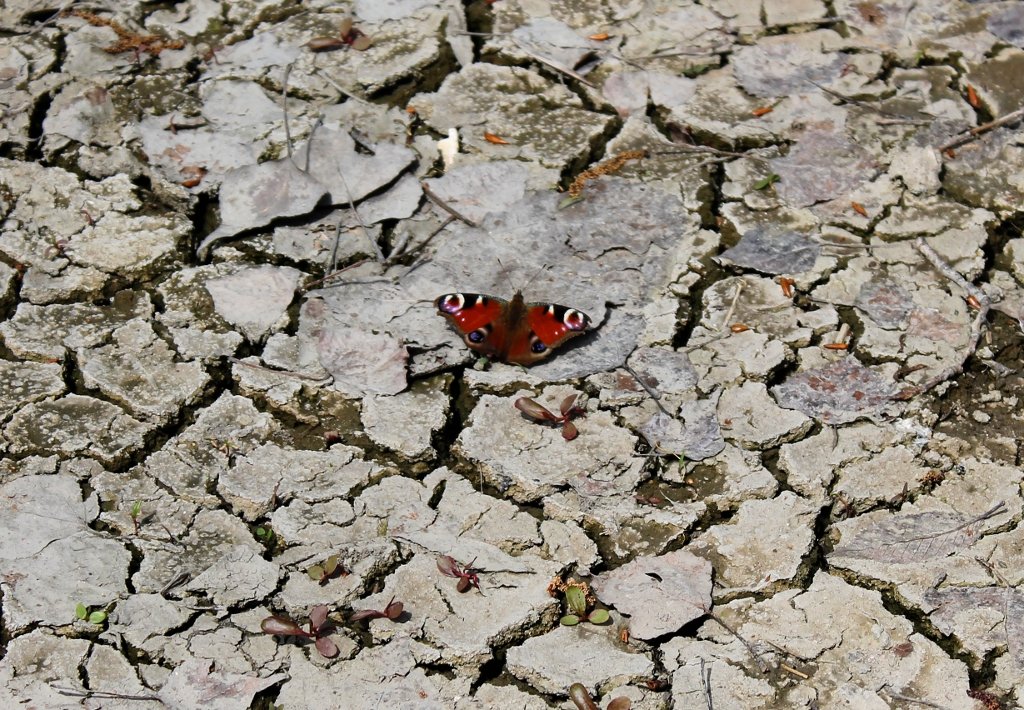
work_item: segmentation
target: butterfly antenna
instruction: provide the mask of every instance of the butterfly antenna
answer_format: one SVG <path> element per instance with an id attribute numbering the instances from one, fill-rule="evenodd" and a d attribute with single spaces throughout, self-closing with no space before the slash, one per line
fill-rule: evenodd
<path id="1" fill-rule="evenodd" d="M 530 277 L 520 290 L 525 291 L 530 284 L 542 273 L 549 268 L 549 264 L 545 264 L 538 268 Z"/>

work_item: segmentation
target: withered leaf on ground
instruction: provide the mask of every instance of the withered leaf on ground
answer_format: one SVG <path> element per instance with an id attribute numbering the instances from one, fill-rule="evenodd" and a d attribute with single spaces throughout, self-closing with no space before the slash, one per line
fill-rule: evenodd
<path id="1" fill-rule="evenodd" d="M 905 326 L 907 319 L 914 307 L 911 294 L 896 282 L 886 277 L 869 281 L 862 285 L 854 304 L 877 324 L 884 328 L 895 328 Z"/>
<path id="2" fill-rule="evenodd" d="M 877 167 L 874 160 L 863 147 L 852 141 L 839 131 L 809 130 L 800 134 L 787 156 L 773 159 L 769 161 L 772 170 L 781 177 L 775 189 L 780 197 L 793 207 L 804 207 L 839 197 L 851 191 L 872 177 Z"/>
<path id="3" fill-rule="evenodd" d="M 735 265 L 774 275 L 788 273 L 797 273 L 811 269 L 821 252 L 821 246 L 815 243 L 806 235 L 790 230 L 767 227 L 758 227 L 744 232 L 738 244 L 722 253 L 719 258 L 731 262 Z"/>
<path id="4" fill-rule="evenodd" d="M 894 383 L 885 379 L 850 356 L 823 367 L 801 372 L 791 376 L 784 382 L 772 388 L 772 393 L 780 406 L 800 411 L 823 422 L 831 424 L 845 424 L 860 418 L 876 418 L 891 400 L 896 391 Z"/>

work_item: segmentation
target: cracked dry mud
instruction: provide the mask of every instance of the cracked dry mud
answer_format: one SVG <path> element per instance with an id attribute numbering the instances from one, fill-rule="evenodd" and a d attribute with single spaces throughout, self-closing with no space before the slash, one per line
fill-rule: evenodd
<path id="1" fill-rule="evenodd" d="M 0 706 L 41 708 L 574 707 L 568 688 L 580 682 L 600 707 L 662 708 L 1009 708 L 1024 705 L 1023 474 L 1024 196 L 1024 6 L 1020 2 L 797 0 L 605 0 L 423 0 L 126 2 L 104 7 L 12 0 L 0 7 Z M 530 369 L 492 361 L 485 369 L 433 307 L 438 295 L 463 291 L 508 299 L 520 288 L 528 300 L 563 304 L 589 314 L 596 328 Z M 304 623 L 319 604 L 329 609 L 336 655 L 323 658 L 308 639 L 262 634 L 261 622 L 273 613 Z M 525 396 L 554 412 L 572 394 L 586 401 L 575 439 L 512 406 Z M 588 582 L 591 596 L 580 624 L 566 626 L 566 582 Z M 400 600 L 402 615 L 351 622 L 354 611 L 382 609 Z M 611 614 L 604 625 L 584 620 L 596 607 Z M 458 150 L 441 154 L 454 128 Z"/>

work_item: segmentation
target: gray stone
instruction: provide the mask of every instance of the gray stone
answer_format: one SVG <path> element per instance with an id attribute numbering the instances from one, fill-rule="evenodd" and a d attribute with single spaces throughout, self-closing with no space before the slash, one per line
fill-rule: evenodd
<path id="1" fill-rule="evenodd" d="M 221 502 L 212 492 L 219 476 L 228 470 L 232 459 L 248 454 L 266 441 L 277 426 L 272 417 L 257 410 L 251 400 L 226 392 L 202 411 L 194 423 L 160 449 L 149 456 L 141 467 L 146 474 L 152 476 L 176 496 L 185 501 L 216 507 Z"/>
<path id="2" fill-rule="evenodd" d="M 152 427 L 134 419 L 112 404 L 91 397 L 69 394 L 61 398 L 28 404 L 15 413 L 5 428 L 5 435 L 9 441 L 10 451 L 18 455 L 29 454 L 49 455 L 54 453 L 66 456 L 83 455 L 92 457 L 106 465 L 118 465 L 144 446 L 147 435 L 152 431 Z"/>
<path id="3" fill-rule="evenodd" d="M 436 93 L 420 95 L 415 104 L 418 114 L 435 130 L 447 133 L 448 127 L 480 125 L 486 116 L 487 130 L 505 138 L 511 145 L 493 145 L 484 139 L 482 130 L 464 131 L 461 137 L 465 149 L 502 158 L 535 161 L 549 167 L 559 168 L 577 157 L 582 157 L 586 144 L 608 127 L 609 117 L 585 110 L 579 99 L 566 89 L 529 70 L 482 63 L 475 63 L 448 77 Z M 552 108 L 532 115 L 544 118 L 539 122 L 524 122 L 524 108 L 544 103 Z M 550 130 L 557 125 L 558 131 Z"/>
<path id="4" fill-rule="evenodd" d="M 187 585 L 186 591 L 202 593 L 212 599 L 215 604 L 223 606 L 231 606 L 260 600 L 272 593 L 276 587 L 280 571 L 278 565 L 264 560 L 260 554 L 250 546 L 237 546 L 228 550 L 223 556 L 195 578 Z"/>
<path id="5" fill-rule="evenodd" d="M 63 378 L 63 368 L 58 364 L 51 364 L 27 362 L 15 362 L 3 360 L 0 363 L 0 420 L 5 420 L 24 405 L 51 397 L 59 397 L 66 389 Z"/>
<path id="6" fill-rule="evenodd" d="M 442 381 L 415 385 L 407 392 L 392 396 L 374 395 L 364 397 L 362 405 L 361 420 L 367 435 L 377 444 L 396 452 L 404 458 L 411 460 L 430 458 L 435 454 L 431 439 L 445 424 L 449 410 L 450 400 L 446 388 L 447 383 Z"/>
<path id="7" fill-rule="evenodd" d="M 218 475 L 217 484 L 218 492 L 231 506 L 233 510 L 247 520 L 254 521 L 270 512 L 276 500 L 289 500 L 296 498 L 309 503 L 323 502 L 336 498 L 347 498 L 357 489 L 382 476 L 387 471 L 376 464 L 359 459 L 360 450 L 338 444 L 324 452 L 288 450 L 269 442 L 236 459 L 235 464 Z"/>
<path id="8" fill-rule="evenodd" d="M 13 632 L 21 631 L 34 624 L 63 625 L 74 621 L 74 605 L 79 602 L 102 609 L 127 593 L 126 583 L 131 556 L 121 543 L 91 530 L 89 526 L 99 512 L 95 497 L 83 501 L 78 481 L 70 476 L 53 476 L 25 476 L 2 485 L 0 499 L 4 501 L 2 545 L 0 549 L 0 587 L 3 591 L 5 626 Z"/>
<path id="9" fill-rule="evenodd" d="M 224 512 L 215 510 L 200 510 L 195 517 L 189 530 L 185 536 L 171 540 L 138 540 L 138 546 L 144 555 L 138 570 L 132 577 L 132 583 L 137 592 L 152 592 L 160 590 L 179 573 L 186 573 L 190 578 L 201 574 L 223 557 L 225 549 L 241 546 L 259 555 L 264 550 L 245 524 Z"/>
<path id="10" fill-rule="evenodd" d="M 131 322 L 114 331 L 112 344 L 80 351 L 79 362 L 85 383 L 122 405 L 135 416 L 157 423 L 164 423 L 175 416 L 181 408 L 195 403 L 210 380 L 200 362 L 187 363 L 175 362 L 174 354 L 163 340 L 159 338 L 149 323 L 140 320 Z"/>
<path id="11" fill-rule="evenodd" d="M 113 298 L 109 306 L 96 306 L 89 304 L 80 304 L 39 306 L 21 303 L 12 317 L 0 323 L 0 332 L 6 345 L 18 358 L 64 361 L 68 351 L 100 345 L 118 327 L 135 318 L 147 317 L 152 314 L 152 305 L 149 296 L 144 292 L 121 291 Z"/>
<path id="12" fill-rule="evenodd" d="M 577 575 L 590 576 L 592 566 L 596 564 L 600 558 L 597 546 L 586 534 L 582 528 L 574 523 L 545 520 L 540 524 L 540 530 L 544 541 L 543 548 L 546 555 L 551 559 L 564 565 L 574 567 Z"/>
<path id="13" fill-rule="evenodd" d="M 913 491 L 919 488 L 930 469 L 917 460 L 913 451 L 903 445 L 890 447 L 862 461 L 851 463 L 838 467 L 836 481 L 832 489 L 833 496 L 842 496 L 845 512 L 862 511 L 890 501 L 897 501 L 908 491 Z"/>
<path id="14" fill-rule="evenodd" d="M 365 649 L 354 658 L 323 668 L 314 663 L 299 649 L 291 649 L 288 672 L 289 678 L 282 686 L 277 701 L 287 707 L 312 707 L 324 702 L 334 705 L 355 707 L 398 706 L 421 708 L 425 710 L 440 710 L 446 706 L 441 696 L 442 686 L 448 683 L 443 676 L 427 674 L 419 664 L 436 659 L 436 652 L 424 644 L 402 635 L 387 644 Z"/>
<path id="15" fill-rule="evenodd" d="M 741 503 L 732 519 L 726 524 L 715 525 L 706 532 L 697 536 L 687 549 L 710 560 L 715 567 L 716 597 L 727 598 L 736 594 L 776 590 L 794 581 L 814 542 L 814 525 L 818 507 L 789 491 L 785 491 L 772 500 L 751 500 Z"/>
<path id="16" fill-rule="evenodd" d="M 301 274 L 298 270 L 288 267 L 266 266 L 247 268 L 228 275 L 207 280 L 205 286 L 213 300 L 215 310 L 223 319 L 245 335 L 250 341 L 258 341 L 270 332 L 280 328 L 287 323 L 287 309 L 293 300 Z"/>
<path id="17" fill-rule="evenodd" d="M 969 684 L 966 665 L 950 658 L 932 641 L 916 632 L 911 622 L 886 610 L 878 592 L 862 589 L 821 571 L 806 591 L 788 590 L 760 603 L 751 599 L 738 600 L 716 610 L 719 615 L 745 639 L 753 644 L 764 661 L 792 664 L 793 658 L 776 654 L 780 647 L 809 663 L 814 675 L 799 685 L 811 689 L 809 700 L 816 698 L 825 708 L 847 703 L 852 707 L 889 707 L 897 694 L 959 710 L 970 710 L 975 702 L 965 695 Z M 697 634 L 704 640 L 674 639 L 665 646 L 665 667 L 673 676 L 673 694 L 677 702 L 684 702 L 701 688 L 697 672 L 700 657 L 711 655 L 712 685 L 716 706 L 770 708 L 789 703 L 762 680 L 762 674 L 741 642 L 714 621 L 707 621 Z M 743 670 L 739 674 L 727 666 Z"/>
<path id="18" fill-rule="evenodd" d="M 709 562 L 685 550 L 678 550 L 658 557 L 638 557 L 625 565 L 595 578 L 591 587 L 600 599 L 630 617 L 629 624 L 630 635 L 641 640 L 650 640 L 679 630 L 687 623 L 704 615 L 711 606 L 711 579 L 712 567 Z"/>
<path id="19" fill-rule="evenodd" d="M 778 407 L 768 394 L 767 389 L 763 383 L 749 381 L 736 388 L 726 388 L 719 402 L 718 415 L 724 437 L 742 447 L 755 450 L 772 448 L 782 443 L 799 439 L 811 429 L 813 421 L 800 412 Z"/>
<path id="20" fill-rule="evenodd" d="M 457 592 L 455 579 L 443 576 L 437 567 L 437 554 L 418 554 L 387 578 L 383 591 L 358 602 L 354 607 L 381 609 L 393 597 L 401 601 L 415 626 L 407 632 L 439 649 L 442 660 L 472 677 L 478 673 L 480 665 L 492 658 L 495 649 L 509 645 L 522 637 L 539 622 L 552 623 L 558 614 L 559 602 L 546 593 L 546 585 L 559 570 L 559 566 L 531 555 L 516 557 L 517 569 L 509 570 L 494 567 L 487 561 L 477 560 L 482 592 L 472 588 L 465 593 Z M 382 642 L 404 633 L 401 627 L 386 621 L 370 625 L 377 642 Z M 473 559 L 455 557 L 463 565 L 468 565 Z"/>
<path id="21" fill-rule="evenodd" d="M 508 671 L 531 686 L 549 694 L 564 695 L 572 683 L 581 682 L 592 692 L 608 685 L 619 685 L 648 676 L 654 671 L 654 664 L 646 654 L 628 652 L 616 643 L 614 634 L 609 630 L 581 624 L 577 626 L 559 626 L 545 634 L 527 639 L 521 644 L 508 649 L 506 659 Z"/>
<path id="22" fill-rule="evenodd" d="M 181 603 L 154 593 L 137 593 L 129 596 L 116 606 L 109 619 L 108 633 L 120 635 L 130 646 L 143 652 L 156 661 L 162 660 L 163 656 L 162 650 L 167 641 L 166 637 L 189 620 L 193 613 Z"/>
<path id="23" fill-rule="evenodd" d="M 14 707 L 27 702 L 35 707 L 48 709 L 65 708 L 69 706 L 68 696 L 61 694 L 53 685 L 59 685 L 76 690 L 84 690 L 78 671 L 87 661 L 92 645 L 88 640 L 58 637 L 48 630 L 37 629 L 8 641 L 7 654 L 0 661 L 0 702 L 9 707 Z"/>
<path id="24" fill-rule="evenodd" d="M 484 395 L 473 410 L 470 426 L 463 430 L 455 444 L 457 454 L 475 464 L 486 481 L 517 501 L 534 501 L 567 486 L 579 470 L 595 471 L 594 480 L 611 484 L 619 491 L 631 491 L 639 479 L 642 462 L 631 456 L 636 438 L 616 425 L 608 412 L 597 411 L 578 421 L 579 437 L 567 442 L 557 429 L 528 420 L 513 405 L 514 399 Z M 559 402 L 573 391 L 565 388 L 550 388 L 541 398 L 528 391 L 519 391 L 516 396 L 530 396 L 542 403 Z"/>

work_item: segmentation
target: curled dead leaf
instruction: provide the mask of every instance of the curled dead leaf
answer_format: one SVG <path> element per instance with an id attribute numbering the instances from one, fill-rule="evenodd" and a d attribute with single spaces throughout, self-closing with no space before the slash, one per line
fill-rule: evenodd
<path id="1" fill-rule="evenodd" d="M 488 132 L 484 132 L 483 136 L 486 141 L 493 144 L 500 145 L 509 145 L 508 141 L 495 134 Z"/>
<path id="2" fill-rule="evenodd" d="M 972 107 L 976 109 L 980 107 L 980 100 L 978 96 L 976 91 L 972 85 L 968 84 L 966 87 L 967 93 L 967 98 L 968 102 Z"/>
<path id="3" fill-rule="evenodd" d="M 730 331 L 734 333 L 739 333 L 744 332 L 750 330 L 750 327 L 744 324 L 740 323 L 735 323 L 730 326 Z"/>
<path id="4" fill-rule="evenodd" d="M 607 33 L 601 32 L 603 33 L 596 33 L 589 36 L 588 35 L 588 39 L 595 41 L 605 41 L 611 36 Z"/>
<path id="5" fill-rule="evenodd" d="M 754 109 L 751 113 L 755 117 L 760 117 L 772 112 L 774 107 L 768 106 L 763 106 Z"/>
<path id="6" fill-rule="evenodd" d="M 869 216 L 867 211 L 865 207 L 861 203 L 855 202 L 851 202 L 851 208 L 856 212 L 863 217 L 868 218 Z"/>

